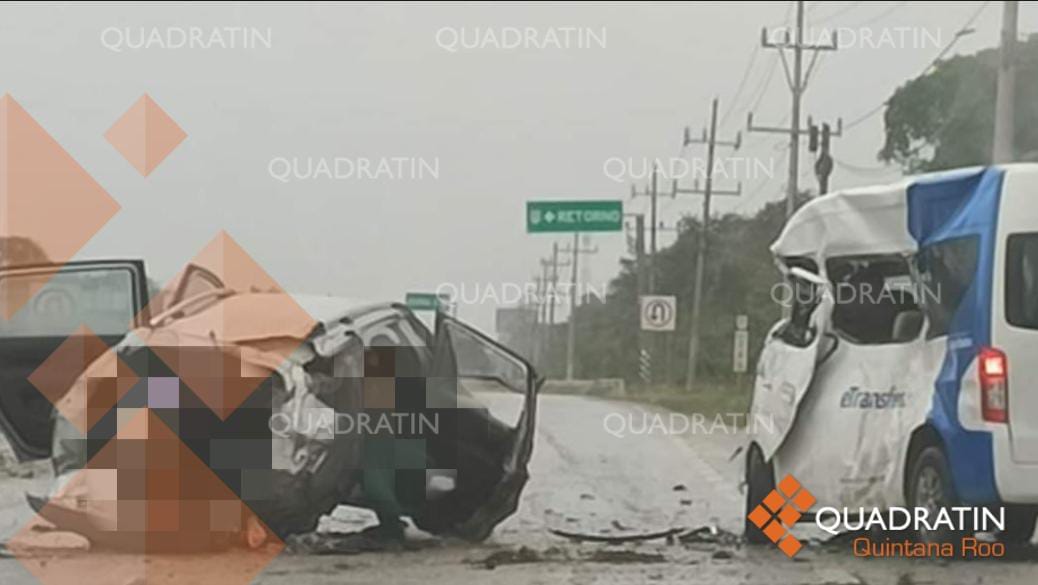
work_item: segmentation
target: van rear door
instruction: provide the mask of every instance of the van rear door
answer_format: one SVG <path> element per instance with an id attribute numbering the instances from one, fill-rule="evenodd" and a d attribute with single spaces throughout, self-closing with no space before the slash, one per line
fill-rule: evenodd
<path id="1" fill-rule="evenodd" d="M 42 459 L 50 456 L 53 426 L 52 413 L 54 404 L 95 356 L 121 340 L 129 330 L 145 318 L 142 314 L 148 292 L 143 261 L 134 260 L 68 262 L 63 265 L 35 265 L 0 269 L 0 332 L 0 427 L 20 460 Z M 66 342 L 82 342 L 74 351 L 54 353 Z M 53 354 L 55 358 L 46 369 L 41 367 Z"/>

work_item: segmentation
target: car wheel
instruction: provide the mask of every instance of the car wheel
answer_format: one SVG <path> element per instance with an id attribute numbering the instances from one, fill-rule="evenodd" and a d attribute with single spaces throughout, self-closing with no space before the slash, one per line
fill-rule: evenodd
<path id="1" fill-rule="evenodd" d="M 1035 533 L 1036 525 L 1038 521 L 1038 507 L 1028 506 L 1024 507 L 1006 507 L 1005 530 L 998 534 L 999 540 L 1008 544 L 1024 545 L 1030 542 Z"/>
<path id="2" fill-rule="evenodd" d="M 744 518 L 744 535 L 747 542 L 753 544 L 761 544 L 771 542 L 762 530 L 749 520 L 748 516 L 764 499 L 775 487 L 774 473 L 771 464 L 765 461 L 762 453 L 758 446 L 752 445 L 749 450 L 747 457 L 746 472 L 746 506 Z"/>
<path id="3" fill-rule="evenodd" d="M 959 500 L 953 485 L 949 466 L 942 449 L 936 446 L 928 446 L 921 450 L 912 465 L 908 487 L 908 503 L 910 507 L 925 508 L 928 513 L 928 517 L 932 519 L 944 508 L 949 508 L 959 505 Z M 929 530 L 921 526 L 914 536 L 922 543 L 945 543 L 956 542 L 962 536 L 961 532 L 945 528 Z"/>

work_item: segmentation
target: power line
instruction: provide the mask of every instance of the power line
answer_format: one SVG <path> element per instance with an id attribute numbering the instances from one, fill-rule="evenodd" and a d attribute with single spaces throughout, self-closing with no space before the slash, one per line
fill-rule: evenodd
<path id="1" fill-rule="evenodd" d="M 982 3 L 978 8 L 955 34 L 949 43 L 939 52 L 935 58 L 926 65 L 917 77 L 924 75 L 942 59 L 961 38 L 973 32 L 971 26 L 990 3 L 990 0 Z M 845 125 L 844 129 L 848 130 L 869 119 L 881 110 L 888 105 L 889 100 L 885 100 Z"/>
<path id="2" fill-rule="evenodd" d="M 860 176 L 867 176 L 883 174 L 889 174 L 898 172 L 897 169 L 890 166 L 880 166 L 868 167 L 856 165 L 847 162 L 834 157 L 833 159 L 836 165 L 847 171 Z"/>
<path id="3" fill-rule="evenodd" d="M 719 124 L 723 127 L 731 115 L 739 107 L 739 100 L 742 95 L 751 72 L 762 47 L 760 44 L 755 44 L 751 54 L 750 58 L 734 95 L 730 101 L 728 107 L 721 117 Z M 763 88 L 754 99 L 754 108 L 756 107 L 768 85 L 778 63 L 778 54 L 773 56 L 769 72 L 766 75 Z M 787 6 L 786 11 L 780 24 L 783 25 L 788 25 L 789 20 L 794 3 L 790 2 Z M 762 88 L 759 84 L 757 88 Z"/>
<path id="4" fill-rule="evenodd" d="M 811 20 L 812 25 L 826 22 L 844 14 L 863 4 L 863 1 L 855 1 L 846 6 L 840 8 L 827 16 L 820 18 Z"/>
<path id="5" fill-rule="evenodd" d="M 909 3 L 906 1 L 899 1 L 879 14 L 853 26 L 856 27 L 865 27 L 885 18 Z"/>

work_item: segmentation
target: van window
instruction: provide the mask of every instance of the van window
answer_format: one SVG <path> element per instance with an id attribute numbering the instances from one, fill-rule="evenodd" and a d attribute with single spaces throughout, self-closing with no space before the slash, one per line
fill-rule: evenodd
<path id="1" fill-rule="evenodd" d="M 923 307 L 931 324 L 926 336 L 930 339 L 948 334 L 951 321 L 967 290 L 974 280 L 977 267 L 979 250 L 979 238 L 975 236 L 966 236 L 947 240 L 933 244 L 919 251 L 916 257 L 917 268 L 920 277 L 924 300 Z"/>
<path id="2" fill-rule="evenodd" d="M 901 255 L 883 255 L 879 256 L 852 256 L 831 258 L 826 264 L 827 272 L 831 282 L 834 304 L 832 319 L 833 329 L 843 337 L 854 343 L 871 344 L 903 343 L 917 338 L 922 328 L 923 314 L 919 307 L 908 261 Z"/>
<path id="3" fill-rule="evenodd" d="M 1038 329 L 1038 233 L 1021 233 L 1008 236 L 1005 276 L 1005 301 L 1007 321 L 1014 326 L 1030 329 Z"/>

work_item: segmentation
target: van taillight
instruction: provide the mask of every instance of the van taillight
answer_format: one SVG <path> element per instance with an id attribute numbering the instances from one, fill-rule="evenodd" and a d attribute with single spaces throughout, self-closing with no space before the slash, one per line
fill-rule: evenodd
<path id="1" fill-rule="evenodd" d="M 985 421 L 991 422 L 1004 423 L 1008 422 L 1008 366 L 1006 356 L 1000 349 L 985 347 L 980 350 L 978 358 L 978 365 L 980 380 L 982 416 Z"/>

